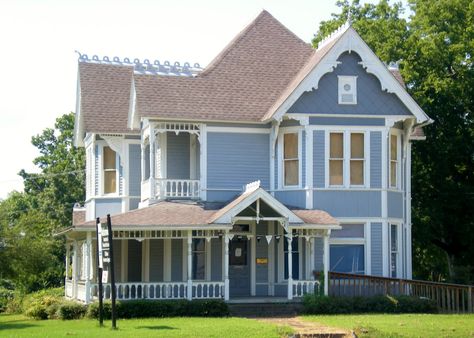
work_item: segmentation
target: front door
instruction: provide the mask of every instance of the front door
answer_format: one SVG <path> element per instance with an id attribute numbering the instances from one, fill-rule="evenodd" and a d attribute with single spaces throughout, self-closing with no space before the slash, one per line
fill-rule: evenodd
<path id="1" fill-rule="evenodd" d="M 235 238 L 230 241 L 229 246 L 229 271 L 230 297 L 241 297 L 250 296 L 250 265 L 249 242 L 245 236 L 239 239 Z"/>

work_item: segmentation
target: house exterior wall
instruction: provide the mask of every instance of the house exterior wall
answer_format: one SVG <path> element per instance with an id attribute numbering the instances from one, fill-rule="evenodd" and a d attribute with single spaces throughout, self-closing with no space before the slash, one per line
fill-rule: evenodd
<path id="1" fill-rule="evenodd" d="M 180 133 L 177 135 L 172 132 L 167 132 L 167 162 L 166 160 L 167 167 L 167 178 L 172 179 L 190 179 L 190 133 Z"/>

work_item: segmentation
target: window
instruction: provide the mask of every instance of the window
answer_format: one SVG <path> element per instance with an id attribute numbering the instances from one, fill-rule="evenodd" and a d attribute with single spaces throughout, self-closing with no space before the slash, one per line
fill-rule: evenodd
<path id="1" fill-rule="evenodd" d="M 334 186 L 365 186 L 365 134 L 362 132 L 331 132 L 329 135 L 329 185 Z"/>
<path id="2" fill-rule="evenodd" d="M 330 133 L 330 157 L 329 161 L 330 185 L 343 185 L 343 181 L 344 173 L 343 169 L 344 159 L 344 133 Z"/>
<path id="3" fill-rule="evenodd" d="M 398 171 L 399 171 L 398 167 L 399 163 L 398 156 L 398 139 L 397 135 L 390 134 L 390 187 L 396 188 L 398 185 Z"/>
<path id="4" fill-rule="evenodd" d="M 338 76 L 338 104 L 357 104 L 357 91 L 356 84 L 357 76 Z"/>
<path id="5" fill-rule="evenodd" d="M 284 186 L 295 186 L 299 184 L 299 148 L 298 144 L 299 142 L 298 137 L 298 133 L 288 133 L 284 134 L 283 143 L 283 159 L 284 169 L 283 167 L 284 175 Z"/>
<path id="6" fill-rule="evenodd" d="M 399 249 L 398 227 L 398 225 L 396 224 L 390 224 L 390 273 L 391 277 L 396 278 L 398 274 Z"/>
<path id="7" fill-rule="evenodd" d="M 106 146 L 103 149 L 103 190 L 104 194 L 109 194 L 117 192 L 117 180 L 116 153 L 110 147 Z"/>
<path id="8" fill-rule="evenodd" d="M 197 239 L 193 239 L 192 246 L 192 280 L 204 280 L 205 278 L 205 238 L 199 238 Z"/>
<path id="9" fill-rule="evenodd" d="M 330 247 L 330 271 L 363 274 L 365 273 L 365 224 L 342 224 L 342 230 L 331 230 Z"/>
<path id="10" fill-rule="evenodd" d="M 292 240 L 292 249 L 291 253 L 292 261 L 292 279 L 299 279 L 299 243 L 298 238 L 293 237 Z M 288 278 L 288 240 L 283 235 L 284 243 L 284 279 L 287 280 Z"/>

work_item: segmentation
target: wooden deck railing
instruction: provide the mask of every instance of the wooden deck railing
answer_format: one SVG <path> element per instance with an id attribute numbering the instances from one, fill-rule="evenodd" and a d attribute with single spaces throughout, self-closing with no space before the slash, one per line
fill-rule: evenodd
<path id="1" fill-rule="evenodd" d="M 424 281 L 382 277 L 334 272 L 329 272 L 329 294 L 333 296 L 361 296 L 384 295 L 408 295 L 418 297 L 422 297 L 434 300 L 437 304 L 441 312 L 454 313 L 474 313 L 474 286 Z"/>

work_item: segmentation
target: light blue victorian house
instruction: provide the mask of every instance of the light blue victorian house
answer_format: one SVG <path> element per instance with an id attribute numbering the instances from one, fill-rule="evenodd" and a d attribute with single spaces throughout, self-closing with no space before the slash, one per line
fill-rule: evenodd
<path id="1" fill-rule="evenodd" d="M 97 296 L 95 269 L 95 218 L 112 214 L 118 299 L 171 299 L 220 298 L 231 301 L 260 297 L 296 298 L 319 287 L 314 271 L 333 271 L 410 278 L 412 271 L 411 232 L 411 141 L 424 139 L 421 126 L 432 122 L 407 92 L 398 70 L 382 63 L 350 25 L 344 25 L 313 49 L 264 10 L 205 68 L 189 64 L 80 56 L 78 62 L 78 75 L 75 143 L 86 150 L 86 200 L 84 206 L 75 207 L 73 225 L 67 231 L 66 296 L 88 302 Z M 110 297 L 110 285 L 106 285 L 106 297 Z M 328 292 L 327 279 L 322 287 Z"/>

